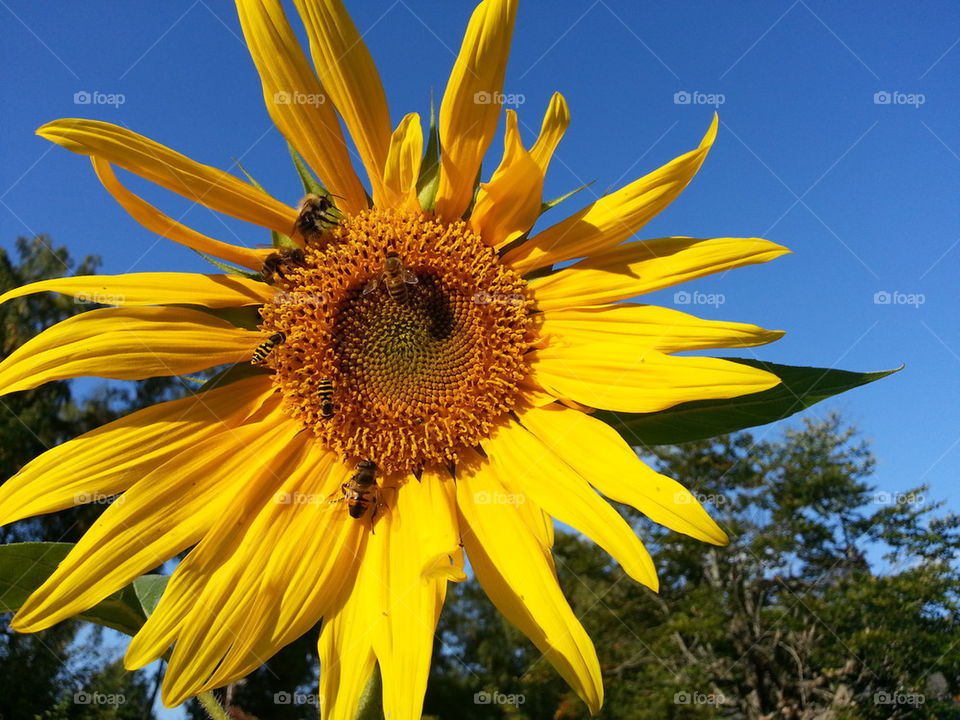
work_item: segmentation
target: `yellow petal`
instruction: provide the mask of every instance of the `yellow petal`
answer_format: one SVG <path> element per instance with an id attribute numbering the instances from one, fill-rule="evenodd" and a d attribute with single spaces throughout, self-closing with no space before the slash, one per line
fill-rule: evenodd
<path id="1" fill-rule="evenodd" d="M 561 592 L 553 566 L 544 556 L 541 544 L 519 516 L 516 505 L 475 502 L 476 497 L 491 497 L 507 492 L 478 458 L 458 464 L 456 490 L 462 538 L 472 568 L 483 589 L 500 612 L 528 637 L 564 679 L 584 701 L 592 714 L 598 713 L 603 701 L 603 689 L 599 664 L 593 644 Z"/>
<path id="2" fill-rule="evenodd" d="M 93 310 L 67 319 L 45 330 L 16 350 L 0 364 L 0 394 L 30 389 L 49 381 L 84 376 L 94 376 L 123 380 L 133 380 L 190 373 L 218 365 L 248 360 L 261 339 L 261 333 L 241 329 L 208 313 L 185 308 L 133 306 Z"/>
<path id="3" fill-rule="evenodd" d="M 321 631 L 321 691 L 324 698 L 323 718 L 352 718 L 356 711 L 356 700 L 369 672 L 369 664 L 350 657 L 355 653 L 365 659 L 368 646 L 375 654 L 383 675 L 383 698 L 385 717 L 420 718 L 430 664 L 435 628 L 446 593 L 447 579 L 462 578 L 458 526 L 456 522 L 453 479 L 426 470 L 421 481 L 410 479 L 396 491 L 384 494 L 388 508 L 376 526 L 376 532 L 369 536 L 355 585 L 341 610 Z"/>
<path id="4" fill-rule="evenodd" d="M 376 66 L 360 34 L 340 0 L 296 0 L 296 5 L 305 24 L 310 41 L 311 54 L 321 82 L 343 120 L 356 146 L 371 183 L 374 203 L 379 207 L 384 201 L 384 189 L 382 181 L 390 141 L 391 125 L 387 101 Z"/>
<path id="5" fill-rule="evenodd" d="M 504 154 L 500 165 L 489 182 L 481 184 L 470 220 L 472 227 L 483 239 L 486 244 L 498 248 L 510 242 L 529 231 L 540 214 L 544 174 L 542 169 L 522 145 L 515 111 L 507 109 L 507 125 L 504 141 Z"/>
<path id="6" fill-rule="evenodd" d="M 149 407 L 114 421 L 50 449 L 30 462 L 0 487 L 0 525 L 88 502 L 101 501 L 127 489 L 136 481 L 172 457 L 203 443 L 206 439 L 241 423 L 275 395 L 268 377 L 256 376 L 199 394 Z"/>
<path id="7" fill-rule="evenodd" d="M 540 333 L 541 337 L 549 337 L 549 346 L 561 348 L 599 341 L 610 340 L 620 343 L 620 354 L 637 354 L 648 348 L 667 353 L 683 351 L 722 348 L 752 347 L 772 342 L 784 336 L 782 331 L 769 331 L 754 325 L 706 320 L 674 310 L 656 306 L 625 303 L 621 304 L 557 310 L 544 313 Z"/>
<path id="8" fill-rule="evenodd" d="M 238 14 L 249 50 L 260 75 L 266 107 L 277 128 L 306 160 L 329 191 L 338 197 L 337 203 L 341 210 L 355 214 L 368 207 L 363 187 L 352 165 L 348 149 L 334 108 L 328 99 L 328 93 L 315 76 L 287 19 L 280 0 L 237 0 Z M 292 222 L 282 231 L 289 234 Z"/>
<path id="9" fill-rule="evenodd" d="M 354 720 L 361 695 L 373 671 L 376 660 L 372 645 L 373 639 L 368 624 L 367 609 L 361 602 L 347 602 L 336 612 L 324 620 L 318 643 L 320 670 L 319 694 L 321 720 Z"/>
<path id="10" fill-rule="evenodd" d="M 10 624 L 20 632 L 35 632 L 83 611 L 198 541 L 221 515 L 229 512 L 233 498 L 249 483 L 271 474 L 270 465 L 277 447 L 286 444 L 300 431 L 298 424 L 285 420 L 279 412 L 266 421 L 233 427 L 175 457 L 142 478 L 104 512 L 42 586 L 29 597 Z"/>
<path id="11" fill-rule="evenodd" d="M 210 530 L 211 547 L 204 548 L 181 576 L 186 585 L 178 587 L 167 613 L 168 636 L 162 637 L 163 621 L 153 631 L 160 636 L 151 653 L 155 658 L 172 639 L 176 642 L 165 679 L 162 698 L 171 707 L 197 693 L 233 682 L 256 669 L 268 658 L 315 625 L 322 615 L 332 612 L 352 585 L 362 552 L 363 524 L 351 519 L 342 504 L 330 503 L 330 496 L 344 479 L 345 466 L 339 465 L 330 473 L 333 455 L 306 436 L 292 455 L 278 456 L 273 465 L 274 473 L 257 499 L 258 511 L 244 524 L 241 517 Z M 217 540 L 219 534 L 234 535 L 231 541 Z M 202 585 L 198 593 L 190 586 Z"/>
<path id="12" fill-rule="evenodd" d="M 557 92 L 552 97 L 544 117 L 540 133 L 536 141 L 530 150 L 530 155 L 541 169 L 542 173 L 545 177 L 552 156 L 570 123 L 570 117 L 568 105 L 563 95 Z"/>
<path id="13" fill-rule="evenodd" d="M 721 359 L 667 355 L 653 350 L 645 350 L 638 354 L 624 353 L 619 343 L 615 340 L 587 343 L 574 347 L 536 351 L 530 359 L 537 381 L 559 397 L 568 397 L 586 406 L 624 412 L 656 412 L 683 402 L 712 399 L 725 399 L 767 390 L 781 382 L 776 375 L 745 365 Z"/>
<path id="14" fill-rule="evenodd" d="M 285 234 L 289 232 L 296 218 L 296 211 L 260 190 L 223 171 L 196 162 L 162 145 L 122 127 L 98 121 L 79 119 L 62 119 L 46 124 L 37 130 L 37 134 L 76 153 L 97 157 L 126 169 L 206 207 Z"/>
<path id="15" fill-rule="evenodd" d="M 616 246 L 633 235 L 678 196 L 700 168 L 716 137 L 718 119 L 716 114 L 710 127 L 698 148 L 679 157 L 650 174 L 599 200 L 575 215 L 545 230 L 504 256 L 503 261 L 522 274 L 543 266 L 570 259 L 587 256 Z"/>
<path id="16" fill-rule="evenodd" d="M 593 417 L 555 404 L 545 408 L 529 408 L 519 413 L 520 421 L 547 447 L 602 493 L 614 501 L 632 506 L 655 522 L 705 542 L 721 545 L 728 543 L 728 537 L 709 516 L 695 496 L 675 480 L 658 473 L 642 462 L 634 451 L 612 427 Z"/>
<path id="17" fill-rule="evenodd" d="M 499 118 L 504 77 L 512 36 L 518 0 L 484 0 L 474 10 L 445 90 L 439 117 L 439 131 L 442 150 L 440 179 L 435 208 L 437 216 L 453 222 L 462 216 L 471 202 L 474 185 L 483 157 L 495 133 Z"/>
<path id="18" fill-rule="evenodd" d="M 141 225 L 152 232 L 197 251 L 255 270 L 261 270 L 263 261 L 273 250 L 244 248 L 210 238 L 189 228 L 174 220 L 131 192 L 120 183 L 108 162 L 93 156 L 92 162 L 96 175 L 105 188 L 121 206 Z"/>
<path id="19" fill-rule="evenodd" d="M 213 308 L 218 308 L 265 304 L 273 299 L 276 290 L 265 283 L 234 275 L 212 275 L 170 272 L 111 275 L 76 276 L 45 280 L 15 288 L 0 296 L 0 303 L 39 292 L 56 292 L 74 296 L 77 301 L 107 305 L 134 305 L 189 304 Z"/>
<path id="20" fill-rule="evenodd" d="M 416 185 L 419 175 L 423 149 L 423 135 L 419 114 L 411 113 L 404 117 L 391 137 L 389 150 L 384 171 L 384 205 L 391 207 L 404 206 L 412 210 L 419 210 L 420 206 L 416 195 Z"/>
<path id="21" fill-rule="evenodd" d="M 704 239 L 673 237 L 630 243 L 593 255 L 569 267 L 531 282 L 539 309 L 544 311 L 614 302 L 671 286 L 711 274 L 747 265 L 763 263 L 790 252 L 782 246 L 757 238 L 722 238 Z"/>
<path id="22" fill-rule="evenodd" d="M 533 434 L 516 422 L 501 427 L 489 438 L 483 442 L 483 447 L 490 459 L 494 471 L 502 481 L 506 478 L 521 491 L 516 497 L 504 499 L 523 504 L 528 496 L 551 516 L 585 534 L 604 549 L 620 563 L 626 573 L 636 580 L 656 590 L 658 583 L 653 560 L 631 528 L 615 510 L 595 492 L 585 480 Z"/>

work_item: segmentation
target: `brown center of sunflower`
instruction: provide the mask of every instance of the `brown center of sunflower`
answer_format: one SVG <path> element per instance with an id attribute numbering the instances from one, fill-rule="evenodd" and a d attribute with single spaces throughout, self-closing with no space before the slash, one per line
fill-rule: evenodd
<path id="1" fill-rule="evenodd" d="M 455 462 L 458 450 L 474 446 L 492 430 L 495 422 L 514 407 L 527 368 L 523 356 L 531 341 L 530 302 L 523 279 L 499 262 L 496 253 L 462 222 L 446 224 L 418 214 L 373 209 L 345 219 L 306 246 L 301 262 L 287 265 L 276 276 L 277 302 L 262 308 L 264 333 L 283 332 L 286 338 L 272 350 L 269 360 L 289 411 L 329 447 L 346 459 L 371 459 L 385 472 L 417 470 L 430 463 Z"/>

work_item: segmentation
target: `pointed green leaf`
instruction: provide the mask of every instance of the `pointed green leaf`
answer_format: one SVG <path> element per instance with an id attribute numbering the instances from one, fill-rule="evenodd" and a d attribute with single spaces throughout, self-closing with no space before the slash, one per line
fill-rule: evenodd
<path id="1" fill-rule="evenodd" d="M 136 597 L 145 616 L 149 617 L 154 611 L 166 587 L 169 577 L 165 575 L 151 574 L 139 577 L 131 584 Z"/>
<path id="2" fill-rule="evenodd" d="M 271 230 L 271 241 L 273 247 L 297 247 L 296 243 L 289 237 L 275 230 Z M 264 187 L 250 175 L 242 165 L 238 159 L 234 158 L 234 163 L 240 170 L 252 185 L 266 194 L 268 194 Z"/>
<path id="3" fill-rule="evenodd" d="M 430 122 L 425 154 L 421 164 L 417 185 L 417 193 L 421 207 L 426 211 L 433 211 L 440 178 L 440 155 L 441 151 L 437 125 L 434 101 L 431 92 L 430 113 Z"/>
<path id="4" fill-rule="evenodd" d="M 304 190 L 304 194 L 312 194 L 324 197 L 329 197 L 330 193 L 319 181 L 308 167 L 302 157 L 292 144 L 288 143 L 288 148 L 292 159 L 301 181 Z"/>
<path id="5" fill-rule="evenodd" d="M 610 424 L 632 445 L 651 445 L 674 444 L 709 438 L 784 419 L 818 402 L 843 392 L 875 381 L 899 371 L 902 367 L 886 371 L 862 373 L 822 368 L 786 366 L 749 359 L 726 358 L 733 361 L 771 372 L 781 378 L 781 384 L 768 390 L 725 400 L 708 400 L 683 403 L 660 412 L 631 414 L 608 411 L 597 411 L 594 416 Z"/>
<path id="6" fill-rule="evenodd" d="M 258 280 L 262 278 L 259 273 L 233 266 L 222 262 L 198 250 L 193 250 L 199 255 L 208 262 L 227 274 Z"/>
<path id="7" fill-rule="evenodd" d="M 196 392 L 199 393 L 209 390 L 227 385 L 233 382 L 247 378 L 256 375 L 268 375 L 273 373 L 265 369 L 254 365 L 248 362 L 236 363 L 217 373 L 203 384 Z"/>
<path id="8" fill-rule="evenodd" d="M 180 307 L 208 314 L 228 322 L 239 328 L 254 331 L 258 329 L 261 322 L 259 311 L 261 306 L 250 306 L 215 308 L 196 305 L 180 304 L 170 304 L 165 307 Z"/>
<path id="9" fill-rule="evenodd" d="M 540 209 L 540 215 L 541 215 L 574 195 L 591 186 L 596 181 L 591 181 L 557 198 L 543 203 Z"/>
<path id="10" fill-rule="evenodd" d="M 16 612 L 24 602 L 53 572 L 74 546 L 69 543 L 26 542 L 9 544 L 0 546 L 0 612 Z M 146 618 L 143 605 L 137 594 L 135 586 L 131 585 L 109 596 L 95 606 L 79 614 L 77 618 L 111 628 L 132 636 L 139 630 Z M 155 593 L 157 580 L 143 584 L 142 592 L 149 590 Z"/>

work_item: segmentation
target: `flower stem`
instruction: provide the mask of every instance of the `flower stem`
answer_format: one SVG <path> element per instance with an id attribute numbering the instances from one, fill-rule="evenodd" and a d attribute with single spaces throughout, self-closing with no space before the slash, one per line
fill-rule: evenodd
<path id="1" fill-rule="evenodd" d="M 197 698 L 212 720 L 230 720 L 225 710 L 218 701 L 212 692 L 208 691 L 198 694 Z"/>

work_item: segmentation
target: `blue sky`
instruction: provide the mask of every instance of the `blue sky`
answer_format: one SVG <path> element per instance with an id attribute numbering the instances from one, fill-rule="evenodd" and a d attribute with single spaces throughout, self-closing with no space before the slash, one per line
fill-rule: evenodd
<path id="1" fill-rule="evenodd" d="M 822 404 L 812 414 L 838 409 L 872 441 L 880 462 L 874 482 L 886 493 L 929 482 L 932 495 L 960 511 L 960 500 L 952 498 L 960 449 L 960 315 L 957 311 L 960 244 L 960 8 L 955 2 L 703 2 L 639 3 L 629 0 L 565 3 L 529 0 L 521 4 L 505 90 L 516 97 L 525 139 L 532 142 L 551 92 L 565 93 L 573 122 L 555 157 L 545 193 L 556 196 L 593 179 L 595 185 L 580 197 L 621 186 L 697 145 L 716 107 L 722 120 L 718 140 L 702 171 L 679 200 L 641 231 L 640 236 L 760 236 L 788 246 L 795 254 L 760 266 L 702 279 L 683 289 L 715 302 L 678 307 L 706 317 L 744 321 L 789 331 L 783 341 L 755 353 L 774 362 L 862 370 L 908 366 L 895 377 Z M 162 3 L 39 3 L 3 0 L 0 52 L 3 67 L 0 184 L 0 242 L 9 247 L 16 236 L 45 232 L 79 257 L 91 252 L 104 256 L 103 272 L 209 269 L 192 252 L 156 238 L 135 224 L 98 185 L 86 160 L 33 136 L 35 127 L 58 117 L 93 117 L 127 126 L 203 162 L 228 169 L 235 157 L 272 193 L 293 204 L 300 192 L 281 137 L 271 126 L 232 4 L 185 0 Z M 409 111 L 427 112 L 431 88 L 441 93 L 473 2 L 360 0 L 348 4 L 380 68 L 395 122 Z M 130 185 L 175 217 L 212 236 L 252 244 L 269 241 L 259 229 L 216 216 L 173 195 L 131 180 Z M 75 93 L 123 94 L 123 104 L 74 104 Z M 671 290 L 650 300 L 676 307 Z"/>

